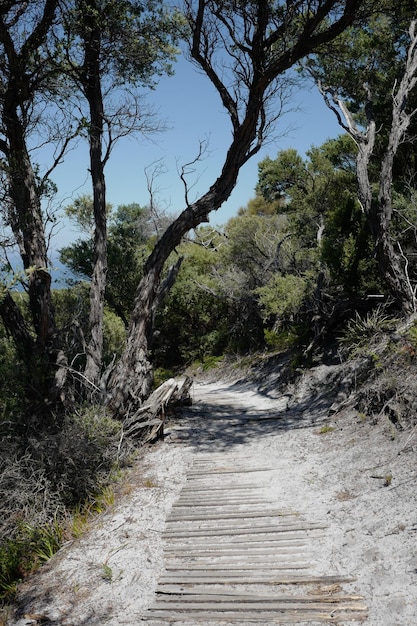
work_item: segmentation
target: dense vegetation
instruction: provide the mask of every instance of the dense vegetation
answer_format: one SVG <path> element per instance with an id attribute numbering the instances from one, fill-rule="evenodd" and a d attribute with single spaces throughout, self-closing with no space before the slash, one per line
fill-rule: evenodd
<path id="1" fill-rule="evenodd" d="M 290 373 L 327 354 L 349 355 L 363 336 L 368 337 L 416 309 L 416 125 L 417 37 L 414 2 L 381 0 L 332 2 L 183 2 L 173 11 L 154 1 L 48 0 L 44 2 L 4 2 L 0 8 L 0 169 L 3 185 L 1 208 L 3 257 L 0 287 L 0 530 L 0 595 L 13 593 L 15 581 L 53 553 L 64 538 L 77 533 L 89 510 L 112 500 L 107 484 L 131 456 L 134 445 L 123 436 L 123 417 L 138 410 L 156 381 L 191 367 L 208 367 L 219 360 L 258 353 L 291 351 Z M 217 90 L 231 123 L 232 137 L 221 174 L 208 191 L 176 217 L 160 219 L 147 199 L 132 199 L 132 204 L 110 208 L 105 199 L 105 167 L 117 136 L 152 129 L 152 122 L 140 116 L 142 88 L 157 88 L 157 76 L 171 71 L 180 43 Z M 301 155 L 291 148 L 261 160 L 255 197 L 218 231 L 206 225 L 208 214 L 229 198 L 242 165 L 256 154 L 279 118 L 281 104 L 295 79 L 287 75 L 296 68 L 300 81 L 314 80 L 341 125 L 341 135 Z M 92 195 L 79 197 L 66 210 L 81 232 L 80 239 L 61 251 L 61 259 L 74 273 L 66 289 L 52 289 L 46 224 L 53 221 L 54 188 L 49 177 L 75 139 L 89 142 Z M 33 155 L 46 143 L 54 146 L 52 162 L 43 175 Z M 20 251 L 22 270 L 17 270 L 9 260 L 12 248 Z"/>

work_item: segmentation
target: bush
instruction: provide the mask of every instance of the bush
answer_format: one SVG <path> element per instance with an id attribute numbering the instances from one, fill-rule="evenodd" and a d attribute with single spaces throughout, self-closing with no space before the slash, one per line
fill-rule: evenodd
<path id="1" fill-rule="evenodd" d="M 3 329 L 0 324 L 0 421 L 9 419 L 10 415 L 21 410 L 22 406 L 22 399 L 24 395 L 22 382 L 24 378 L 23 369 L 22 365 L 19 359 L 12 341 L 4 335 Z"/>
<path id="2" fill-rule="evenodd" d="M 387 314 L 384 306 L 378 305 L 374 310 L 370 312 L 363 318 L 356 312 L 355 317 L 349 321 L 340 338 L 340 342 L 346 349 L 349 355 L 353 356 L 360 353 L 372 343 L 370 342 L 380 339 L 383 333 L 394 328 L 398 320 L 394 319 Z"/>
<path id="3" fill-rule="evenodd" d="M 4 420 L 0 427 L 0 601 L 9 597 L 14 593 L 16 581 L 32 570 L 41 562 L 50 558 L 59 547 L 63 538 L 69 509 L 89 500 L 97 502 L 98 494 L 109 481 L 113 470 L 130 451 L 125 443 L 121 450 L 122 425 L 107 415 L 104 409 L 94 407 L 79 410 L 64 416 L 59 428 L 49 428 L 28 437 L 20 432 L 17 422 Z"/>
<path id="4" fill-rule="evenodd" d="M 49 479 L 66 506 L 71 506 L 91 496 L 106 482 L 113 467 L 119 463 L 119 444 L 122 432 L 122 427 L 121 423 L 112 419 L 102 407 L 90 407 L 77 410 L 65 416 L 61 431 L 50 436 L 43 437 L 41 441 L 31 441 L 32 454 L 36 458 L 40 459 L 46 466 Z"/>

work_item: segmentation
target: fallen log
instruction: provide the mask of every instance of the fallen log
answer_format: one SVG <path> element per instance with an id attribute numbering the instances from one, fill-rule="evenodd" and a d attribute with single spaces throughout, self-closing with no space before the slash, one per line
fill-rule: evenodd
<path id="1" fill-rule="evenodd" d="M 145 404 L 132 414 L 125 417 L 123 421 L 124 435 L 130 437 L 141 440 L 142 443 L 153 442 L 164 437 L 164 427 L 166 416 L 170 409 L 181 404 L 187 405 L 191 404 L 191 398 L 190 391 L 193 381 L 189 376 L 182 379 L 176 379 L 172 378 L 166 381 L 161 385 L 150 395 Z"/>

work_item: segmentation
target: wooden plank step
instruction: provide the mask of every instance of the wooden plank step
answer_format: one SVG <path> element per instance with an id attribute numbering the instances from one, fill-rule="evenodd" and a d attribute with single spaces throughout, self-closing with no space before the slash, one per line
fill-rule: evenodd
<path id="1" fill-rule="evenodd" d="M 202 485 L 200 482 L 196 483 L 187 483 L 182 487 L 181 493 L 196 493 L 209 492 L 215 495 L 219 492 L 226 491 L 223 481 L 219 484 L 213 484 L 213 481 L 206 485 Z M 249 492 L 258 491 L 265 488 L 259 485 L 259 483 L 251 483 L 251 484 L 239 482 L 233 482 L 233 489 L 237 492 Z"/>
<path id="2" fill-rule="evenodd" d="M 197 547 L 192 544 L 184 546 L 185 545 L 173 545 L 167 546 L 166 551 L 167 555 L 174 554 L 185 553 L 198 557 L 206 555 L 214 557 L 221 556 L 245 556 L 246 553 L 248 556 L 255 555 L 274 555 L 274 548 L 276 548 L 276 554 L 279 555 L 284 547 L 288 548 L 293 546 L 293 544 L 284 543 L 284 544 L 267 545 L 267 546 L 258 544 L 246 549 L 239 544 L 234 548 L 232 544 L 225 545 L 224 547 L 214 546 L 216 547 L 210 547 L 203 545 Z M 297 544 L 296 547 L 299 548 L 303 546 L 303 544 Z"/>
<path id="3" fill-rule="evenodd" d="M 325 529 L 326 526 L 315 524 L 308 524 L 298 527 L 292 526 L 254 526 L 224 527 L 190 530 L 165 531 L 161 534 L 164 539 L 171 538 L 180 538 L 225 536 L 229 536 L 261 534 L 266 534 L 300 533 Z"/>
<path id="4" fill-rule="evenodd" d="M 150 606 L 148 610 L 187 611 L 203 610 L 210 611 L 248 611 L 297 611 L 308 610 L 312 612 L 319 612 L 330 611 L 334 614 L 338 611 L 366 611 L 366 607 L 361 602 L 344 600 L 338 603 L 321 602 L 310 599 L 286 599 L 283 601 L 279 597 L 274 600 L 270 600 L 266 603 L 264 600 L 256 601 L 237 602 L 229 601 L 204 601 L 196 602 L 190 599 L 183 598 L 183 602 L 178 602 L 174 600 L 170 602 L 158 602 Z"/>
<path id="5" fill-rule="evenodd" d="M 231 503 L 213 502 L 212 504 L 202 503 L 185 503 L 181 501 L 172 506 L 171 511 L 169 515 L 189 514 L 194 510 L 200 514 L 218 514 L 223 513 L 230 514 L 236 512 L 239 514 L 246 510 L 251 513 L 259 511 L 260 512 L 264 512 L 270 510 L 267 506 L 268 502 L 257 500 L 252 502 L 243 502 Z M 300 517 L 297 513 L 288 510 L 280 509 L 282 516 Z"/>
<path id="6" fill-rule="evenodd" d="M 193 493 L 196 491 L 205 491 L 209 492 L 224 491 L 223 485 L 215 485 L 211 484 L 206 487 L 197 484 L 190 487 L 190 483 L 186 483 L 181 490 L 181 493 Z M 250 491 L 256 489 L 258 490 L 263 488 L 257 483 L 245 483 L 239 482 L 233 487 L 238 491 Z"/>
<path id="7" fill-rule="evenodd" d="M 248 562 L 255 563 L 261 561 L 268 563 L 268 560 L 290 558 L 295 559 L 302 555 L 306 555 L 306 550 L 305 546 L 298 546 L 294 548 L 286 546 L 273 546 L 269 550 L 258 546 L 253 549 L 249 553 L 243 549 L 232 550 L 228 548 L 224 551 L 218 550 L 216 553 L 209 549 L 205 552 L 199 551 L 198 553 L 194 553 L 187 549 L 166 551 L 166 556 L 171 559 L 178 559 L 204 563 L 211 563 L 214 559 L 221 561 L 232 556 L 236 558 L 237 562 L 241 562 L 242 558 L 246 558 Z"/>
<path id="8" fill-rule="evenodd" d="M 243 616 L 241 612 L 231 611 L 226 613 L 217 611 L 203 612 L 198 611 L 186 612 L 182 611 L 178 612 L 170 612 L 169 616 L 162 610 L 157 610 L 149 611 L 146 616 L 141 616 L 141 619 L 152 620 L 158 620 L 158 626 L 162 626 L 161 619 L 170 625 L 180 622 L 184 624 L 189 623 L 194 626 L 196 622 L 202 622 L 207 626 L 212 623 L 220 622 L 235 623 L 239 626 L 250 623 L 259 623 L 264 626 L 270 624 L 299 624 L 303 622 L 329 622 L 335 624 L 335 620 L 363 621 L 367 619 L 367 614 L 365 609 L 355 610 L 337 611 L 331 610 L 319 612 L 314 612 L 307 609 L 302 611 L 291 611 L 287 609 L 280 612 L 279 615 L 277 611 L 271 612 L 258 611 L 254 613 L 245 612 Z"/>
<path id="9" fill-rule="evenodd" d="M 264 576 L 264 584 L 280 585 L 310 585 L 314 584 L 321 585 L 338 584 L 354 582 L 356 579 L 351 577 L 333 576 L 328 576 L 320 575 L 316 576 L 312 575 L 299 576 L 293 575 L 285 575 L 272 577 Z M 208 577 L 195 575 L 191 575 L 181 580 L 176 580 L 176 576 L 168 576 L 162 575 L 159 581 L 160 584 L 176 584 L 180 585 L 193 584 L 220 584 L 219 582 Z M 259 584 L 261 582 L 260 578 L 245 581 L 245 585 Z M 241 584 L 243 580 L 227 580 L 227 584 Z"/>
<path id="10" fill-rule="evenodd" d="M 182 549 L 178 550 L 175 548 L 171 548 L 165 552 L 168 558 L 180 557 L 185 553 L 188 558 L 192 556 L 199 559 L 202 557 L 207 558 L 214 559 L 230 557 L 251 558 L 254 556 L 260 557 L 261 556 L 269 557 L 278 559 L 282 556 L 286 556 L 279 546 L 279 551 L 275 552 L 273 550 L 265 548 L 255 548 L 250 551 L 229 549 L 219 550 L 216 551 L 203 549 L 193 553 L 188 549 Z"/>
<path id="11" fill-rule="evenodd" d="M 252 473 L 263 472 L 276 471 L 276 468 L 266 467 L 261 467 L 257 468 L 230 468 L 209 470 L 189 470 L 186 474 L 186 478 L 197 478 L 201 477 L 206 478 L 209 473 L 211 477 L 211 475 L 216 474 L 231 474 Z"/>
<path id="12" fill-rule="evenodd" d="M 201 514 L 189 515 L 185 514 L 181 515 L 171 513 L 167 518 L 167 522 L 176 523 L 183 521 L 204 521 L 228 519 L 232 520 L 253 519 L 284 517 L 292 515 L 288 513 L 280 510 L 265 511 L 261 511 L 241 511 L 233 513 L 220 513 L 201 516 Z"/>
<path id="13" fill-rule="evenodd" d="M 178 588 L 176 591 L 156 591 L 158 601 L 183 598 L 191 598 L 193 602 L 208 601 L 212 601 L 221 602 L 225 601 L 250 602 L 260 601 L 265 602 L 275 602 L 278 595 L 243 592 L 238 592 L 234 590 L 219 591 L 208 588 L 208 589 L 199 590 L 198 592 L 190 590 L 182 590 Z M 359 595 L 349 594 L 338 595 L 328 594 L 316 594 L 312 596 L 279 595 L 279 600 L 283 602 L 289 602 L 296 601 L 305 603 L 313 600 L 325 603 L 338 603 L 347 601 L 352 602 L 363 602 L 363 597 Z"/>
<path id="14" fill-rule="evenodd" d="M 312 569 L 311 564 L 299 562 L 291 563 L 287 560 L 280 563 L 236 564 L 214 564 L 198 565 L 191 563 L 185 567 L 181 564 L 167 565 L 165 569 L 166 573 L 173 572 L 197 572 L 199 571 L 206 572 L 208 576 L 219 576 L 235 574 L 238 575 L 242 572 L 258 572 L 258 571 L 270 573 L 276 571 L 287 570 L 289 571 L 303 569 Z"/>
<path id="15" fill-rule="evenodd" d="M 303 573 L 290 567 L 281 568 L 277 567 L 266 570 L 255 570 L 251 569 L 246 571 L 238 569 L 228 571 L 226 570 L 214 570 L 210 571 L 204 570 L 187 570 L 165 571 L 160 580 L 161 584 L 169 582 L 177 584 L 195 581 L 202 582 L 209 584 L 231 584 L 235 583 L 254 584 L 284 584 L 280 582 L 282 577 L 301 577 Z M 287 583 L 291 585 L 296 583 Z"/>
<path id="16" fill-rule="evenodd" d="M 181 498 L 174 503 L 172 508 L 191 507 L 202 507 L 209 508 L 225 506 L 234 507 L 243 507 L 249 505 L 258 505 L 263 504 L 266 506 L 270 506 L 270 502 L 266 499 L 254 496 L 256 497 L 249 497 L 246 499 L 237 498 L 223 499 L 210 499 L 205 498 L 203 499 L 187 499 Z"/>
<path id="17" fill-rule="evenodd" d="M 310 563 L 311 559 L 300 553 L 295 559 L 291 559 L 292 555 L 283 555 L 282 558 L 268 558 L 265 554 L 262 558 L 248 560 L 238 559 L 211 559 L 194 561 L 191 559 L 179 559 L 175 558 L 167 559 L 166 564 L 166 571 L 217 571 L 221 570 L 232 571 L 244 571 L 242 570 L 255 571 L 259 570 L 266 572 L 281 568 L 294 570 L 299 569 L 313 569 Z"/>
<path id="18" fill-rule="evenodd" d="M 237 566 L 243 563 L 242 554 L 234 556 L 219 554 L 213 556 L 208 552 L 206 557 L 200 554 L 197 557 L 192 555 L 177 553 L 167 555 L 167 563 L 174 563 L 183 564 L 200 563 L 201 565 L 228 564 Z M 287 562 L 289 558 L 294 563 L 301 562 L 311 555 L 307 555 L 305 551 L 298 551 L 298 553 L 290 552 L 284 552 L 275 553 L 268 553 L 257 555 L 250 554 L 245 558 L 244 563 L 248 565 L 255 564 L 262 564 L 266 569 L 272 563 Z"/>

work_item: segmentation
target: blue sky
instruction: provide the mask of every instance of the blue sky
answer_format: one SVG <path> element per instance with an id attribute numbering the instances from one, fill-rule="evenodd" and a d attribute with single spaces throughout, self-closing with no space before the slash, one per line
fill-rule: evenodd
<path id="1" fill-rule="evenodd" d="M 135 202 L 145 206 L 149 201 L 145 169 L 156 161 L 164 165 L 165 173 L 158 177 L 156 200 L 161 209 L 174 214 L 185 208 L 184 189 L 178 173 L 178 167 L 195 158 L 201 140 L 208 140 L 208 153 L 196 172 L 189 180 L 193 186 L 190 192 L 190 201 L 203 194 L 215 180 L 220 171 L 231 135 L 229 120 L 221 105 L 220 100 L 207 78 L 197 73 L 195 68 L 185 60 L 180 60 L 176 65 L 175 76 L 162 78 L 155 91 L 151 93 L 149 100 L 157 111 L 161 120 L 165 120 L 169 129 L 146 140 L 141 137 L 124 139 L 117 144 L 106 167 L 107 198 L 114 206 Z M 325 106 L 315 87 L 307 86 L 304 90 L 294 95 L 294 108 L 299 107 L 297 111 L 284 115 L 279 122 L 278 134 L 291 127 L 290 131 L 268 145 L 242 168 L 237 185 L 230 198 L 218 211 L 212 213 L 210 222 L 214 225 L 222 225 L 253 197 L 256 183 L 258 162 L 268 155 L 274 159 L 280 150 L 293 147 L 303 155 L 312 145 L 320 145 L 327 139 L 338 135 L 340 131 L 334 116 Z M 91 193 L 91 186 L 88 170 L 88 145 L 82 145 L 67 155 L 64 164 L 51 176 L 58 186 L 58 199 L 65 205 L 78 195 Z M 54 247 L 58 248 L 78 237 L 74 227 L 65 224 L 55 238 Z"/>

